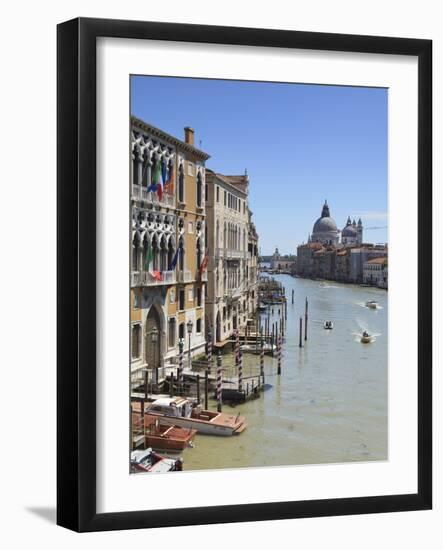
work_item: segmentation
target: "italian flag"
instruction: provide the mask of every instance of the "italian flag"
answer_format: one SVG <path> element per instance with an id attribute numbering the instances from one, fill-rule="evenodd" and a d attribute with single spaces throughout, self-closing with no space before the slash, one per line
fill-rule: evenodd
<path id="1" fill-rule="evenodd" d="M 153 257 L 153 253 L 150 241 L 149 242 L 149 238 L 147 241 L 147 248 L 145 260 L 145 264 L 144 266 L 145 270 L 149 272 L 150 270 L 150 265 L 152 262 Z"/>
<path id="2" fill-rule="evenodd" d="M 161 161 L 158 161 L 153 172 L 152 177 L 151 184 L 151 188 L 156 191 L 160 200 L 162 200 L 163 192 L 162 166 L 162 165 Z"/>

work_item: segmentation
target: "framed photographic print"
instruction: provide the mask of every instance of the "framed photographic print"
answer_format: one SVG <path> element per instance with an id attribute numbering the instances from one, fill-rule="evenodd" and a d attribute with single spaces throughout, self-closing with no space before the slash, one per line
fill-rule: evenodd
<path id="1" fill-rule="evenodd" d="M 58 26 L 58 524 L 79 531 L 89 531 L 428 509 L 432 506 L 431 261 L 432 238 L 431 183 L 431 40 L 96 19 L 75 19 Z"/>

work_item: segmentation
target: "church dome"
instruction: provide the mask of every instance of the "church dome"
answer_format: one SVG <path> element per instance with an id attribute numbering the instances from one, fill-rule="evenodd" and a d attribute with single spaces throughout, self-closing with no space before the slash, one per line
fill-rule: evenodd
<path id="1" fill-rule="evenodd" d="M 325 217 L 320 217 L 315 223 L 313 229 L 313 234 L 317 233 L 321 233 L 333 231 L 337 231 L 337 226 L 334 220 L 334 219 L 329 216 Z"/>
<path id="2" fill-rule="evenodd" d="M 335 221 L 330 215 L 329 207 L 326 200 L 322 210 L 321 216 L 315 223 L 313 229 L 313 234 L 320 233 L 337 232 L 337 226 Z"/>
<path id="3" fill-rule="evenodd" d="M 345 227 L 342 231 L 342 237 L 355 238 L 357 235 L 357 229 L 355 223 L 351 223 L 351 220 L 349 216 Z"/>

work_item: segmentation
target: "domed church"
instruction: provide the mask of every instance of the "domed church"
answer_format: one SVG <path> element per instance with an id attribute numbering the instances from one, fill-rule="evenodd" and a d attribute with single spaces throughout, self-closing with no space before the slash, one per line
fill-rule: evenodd
<path id="1" fill-rule="evenodd" d="M 337 245 L 339 241 L 339 232 L 335 220 L 330 215 L 329 207 L 326 200 L 322 208 L 321 217 L 314 223 L 312 234 L 310 238 L 310 242 L 318 242 L 324 244 Z"/>
<path id="2" fill-rule="evenodd" d="M 329 207 L 326 200 L 325 200 L 320 217 L 316 221 L 313 228 L 312 234 L 309 238 L 309 242 L 316 242 L 327 245 L 338 245 L 339 243 L 340 232 L 337 227 L 335 220 L 331 217 Z M 354 219 L 353 223 L 348 215 L 348 217 L 346 225 L 341 232 L 341 243 L 344 245 L 358 245 L 362 244 L 363 238 L 363 227 L 361 219 L 359 219 L 357 224 Z"/>
<path id="3" fill-rule="evenodd" d="M 362 240 L 363 228 L 361 219 L 359 218 L 357 225 L 354 218 L 352 224 L 349 215 L 347 221 L 346 225 L 342 231 L 342 245 L 358 245 L 362 244 Z"/>

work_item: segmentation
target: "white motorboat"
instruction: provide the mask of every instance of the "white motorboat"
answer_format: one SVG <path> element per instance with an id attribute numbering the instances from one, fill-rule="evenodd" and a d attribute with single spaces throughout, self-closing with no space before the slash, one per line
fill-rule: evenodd
<path id="1" fill-rule="evenodd" d="M 361 343 L 369 343 L 372 341 L 372 337 L 367 331 L 363 331 L 362 335 L 361 336 Z"/>
<path id="2" fill-rule="evenodd" d="M 328 330 L 332 330 L 334 326 L 332 321 L 325 321 L 323 327 L 324 325 L 324 329 Z"/>
<path id="3" fill-rule="evenodd" d="M 374 300 L 370 300 L 365 303 L 365 306 L 370 309 L 377 309 L 378 307 L 378 302 Z"/>
<path id="4" fill-rule="evenodd" d="M 161 417 L 163 424 L 187 428 L 194 429 L 199 433 L 210 435 L 229 436 L 241 433 L 247 426 L 245 418 L 239 415 L 232 415 L 209 410 L 202 409 L 200 405 L 193 405 L 188 399 L 181 397 L 169 397 L 167 398 L 161 398 L 148 405 L 146 411 L 149 415 Z"/>
<path id="5" fill-rule="evenodd" d="M 181 458 L 173 459 L 165 457 L 156 452 L 151 447 L 143 450 L 136 450 L 131 452 L 131 472 L 133 473 L 144 472 L 161 473 L 173 471 L 181 471 L 183 462 Z"/>

